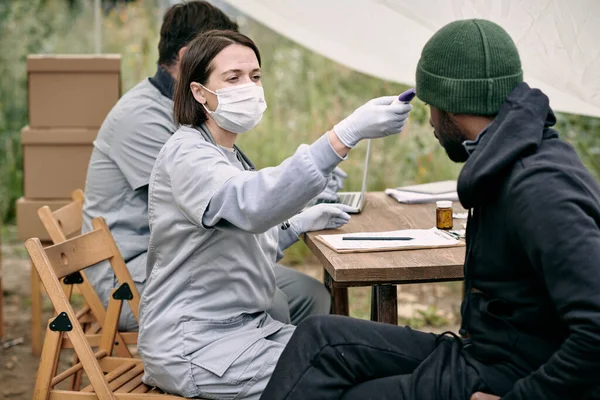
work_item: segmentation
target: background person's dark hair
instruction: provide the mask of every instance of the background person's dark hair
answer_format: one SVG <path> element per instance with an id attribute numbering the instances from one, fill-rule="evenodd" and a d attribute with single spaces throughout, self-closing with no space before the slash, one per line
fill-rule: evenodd
<path id="1" fill-rule="evenodd" d="M 167 66 L 171 66 L 177 59 L 179 50 L 190 42 L 196 37 L 203 32 L 216 29 L 238 31 L 238 25 L 233 21 L 222 11 L 205 1 L 190 1 L 177 4 L 168 9 L 163 18 L 160 34 L 160 39 L 158 47 L 159 57 L 158 64 Z"/>
<path id="2" fill-rule="evenodd" d="M 208 119 L 204 107 L 195 100 L 190 88 L 192 81 L 205 85 L 212 71 L 212 61 L 222 50 L 233 44 L 237 44 L 248 47 L 254 51 L 260 67 L 261 61 L 259 50 L 251 39 L 241 33 L 230 31 L 212 30 L 200 35 L 190 43 L 182 59 L 174 96 L 174 118 L 176 122 L 182 125 L 198 126 Z"/>

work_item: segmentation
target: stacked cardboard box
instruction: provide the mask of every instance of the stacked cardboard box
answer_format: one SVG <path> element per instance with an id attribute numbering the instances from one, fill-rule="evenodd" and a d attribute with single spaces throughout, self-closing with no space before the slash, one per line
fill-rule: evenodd
<path id="1" fill-rule="evenodd" d="M 37 215 L 37 210 L 45 204 L 54 209 L 61 207 L 71 201 L 71 192 L 76 189 L 84 189 L 88 165 L 93 146 L 93 142 L 104 119 L 119 97 L 121 90 L 120 68 L 121 62 L 119 55 L 30 55 L 27 60 L 28 78 L 29 125 L 23 128 L 21 135 L 23 162 L 24 196 L 17 201 L 17 225 L 19 238 L 25 240 L 31 237 L 37 237 L 44 241 L 50 240 Z"/>

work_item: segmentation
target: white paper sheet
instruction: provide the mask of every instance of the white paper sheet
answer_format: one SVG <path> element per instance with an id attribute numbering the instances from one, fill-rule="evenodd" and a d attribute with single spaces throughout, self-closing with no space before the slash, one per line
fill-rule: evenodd
<path id="1" fill-rule="evenodd" d="M 336 251 L 358 251 L 388 249 L 395 250 L 421 248 L 448 247 L 459 245 L 462 242 L 452 236 L 436 228 L 426 229 L 402 230 L 382 232 L 364 232 L 344 234 L 322 235 L 316 237 L 329 247 Z M 409 237 L 414 238 L 411 240 L 343 240 L 344 237 Z"/>
<path id="2" fill-rule="evenodd" d="M 424 194 L 434 195 L 451 193 L 457 191 L 457 180 L 447 180 L 445 181 L 440 181 L 414 185 L 398 187 L 394 189 L 401 191 L 412 192 Z"/>
<path id="3" fill-rule="evenodd" d="M 401 203 L 410 204 L 433 203 L 440 200 L 458 201 L 458 195 L 456 191 L 452 192 L 432 195 L 432 194 L 409 192 L 391 188 L 385 190 L 385 193 L 392 197 Z"/>

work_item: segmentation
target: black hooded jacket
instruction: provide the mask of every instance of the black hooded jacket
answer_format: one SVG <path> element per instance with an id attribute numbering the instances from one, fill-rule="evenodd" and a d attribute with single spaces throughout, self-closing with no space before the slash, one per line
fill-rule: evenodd
<path id="1" fill-rule="evenodd" d="M 467 253 L 465 265 L 465 300 L 462 307 L 463 331 L 468 333 L 472 343 L 464 349 L 472 363 L 492 390 L 506 400 L 582 399 L 600 384 L 600 187 L 582 164 L 572 147 L 560 139 L 552 127 L 556 121 L 547 96 L 523 83 L 513 91 L 465 164 L 458 181 L 458 195 L 464 207 L 471 210 L 467 231 Z"/>

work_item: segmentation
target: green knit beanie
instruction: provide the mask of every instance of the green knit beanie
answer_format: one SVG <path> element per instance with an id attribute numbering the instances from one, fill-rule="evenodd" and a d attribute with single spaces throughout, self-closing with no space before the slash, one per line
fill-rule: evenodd
<path id="1" fill-rule="evenodd" d="M 460 114 L 485 115 L 493 115 L 497 113 L 511 91 L 523 81 L 523 76 L 519 54 L 514 42 L 505 30 L 491 21 L 475 19 L 453 21 L 442 28 L 424 45 L 416 74 L 416 88 L 417 96 L 426 103 L 448 112 Z"/>

